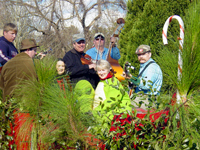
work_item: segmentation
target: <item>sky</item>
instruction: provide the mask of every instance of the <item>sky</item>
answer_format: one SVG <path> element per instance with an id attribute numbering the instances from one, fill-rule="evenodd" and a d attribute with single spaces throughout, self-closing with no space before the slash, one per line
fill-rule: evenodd
<path id="1" fill-rule="evenodd" d="M 117 20 L 119 18 L 124 18 L 126 14 L 125 12 L 119 9 L 113 10 L 114 9 L 110 10 L 112 9 L 108 9 L 103 11 L 102 12 L 102 18 L 98 23 L 98 25 L 102 27 L 106 27 L 111 25 L 113 24 L 109 24 L 110 20 L 108 19 L 112 19 Z M 89 11 L 86 17 L 86 26 L 90 24 L 93 19 L 97 16 L 97 10 L 93 9 L 92 11 Z M 72 25 L 76 26 L 76 27 L 82 31 L 82 27 L 80 23 L 77 18 L 75 18 L 70 20 L 69 20 L 65 22 L 68 27 Z M 66 3 L 65 6 L 65 8 L 67 8 L 65 12 L 65 17 L 69 17 L 71 13 L 72 9 L 69 4 Z M 92 5 L 96 1 L 92 0 L 84 0 L 85 5 L 88 7 Z M 111 16 L 111 18 L 108 18 L 108 16 Z M 81 16 L 81 13 L 80 14 Z"/>
<path id="2" fill-rule="evenodd" d="M 124 18 L 126 14 L 126 12 L 121 10 L 117 8 L 112 9 L 110 8 L 111 9 L 106 9 L 102 11 L 102 17 L 103 18 L 99 19 L 98 24 L 99 27 L 107 27 L 112 25 L 114 24 L 110 24 L 111 20 L 114 21 L 118 19 L 119 18 Z M 67 1 L 61 0 L 57 0 L 57 4 L 56 9 L 59 13 L 60 15 L 63 14 L 64 18 L 68 18 L 72 15 L 73 9 L 72 4 L 68 3 Z M 80 31 L 81 33 L 83 29 L 81 24 L 76 17 L 72 19 L 68 20 L 65 21 L 65 26 L 68 27 L 72 25 L 76 26 Z M 91 22 L 97 15 L 97 9 L 90 10 L 87 14 L 85 23 L 87 27 Z M 48 12 L 49 10 L 51 13 L 51 8 L 47 7 L 48 5 L 52 3 L 52 1 L 50 0 L 42 0 L 39 5 L 39 7 L 41 7 L 44 12 Z M 84 3 L 86 7 L 89 7 L 97 1 L 98 0 L 83 0 Z M 30 1 L 29 4 L 34 5 L 35 5 L 33 1 Z M 80 10 L 79 14 L 82 15 L 82 13 Z M 76 0 L 77 4 L 79 1 L 80 0 Z M 110 18 L 107 16 L 111 16 Z M 110 0 L 108 1 L 113 1 L 111 0 Z M 50 13 L 49 16 L 50 18 Z M 48 14 L 47 15 L 48 17 Z"/>

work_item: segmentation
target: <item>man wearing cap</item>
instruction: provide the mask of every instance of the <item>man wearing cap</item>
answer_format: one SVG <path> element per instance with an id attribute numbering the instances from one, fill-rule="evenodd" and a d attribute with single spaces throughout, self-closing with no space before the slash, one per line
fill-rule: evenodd
<path id="1" fill-rule="evenodd" d="M 93 40 L 94 47 L 88 50 L 87 50 L 86 54 L 87 54 L 94 60 L 98 60 L 102 59 L 106 60 L 108 56 L 109 50 L 109 49 L 104 47 L 105 43 L 105 37 L 103 33 L 96 33 L 94 37 L 94 42 Z M 120 59 L 121 56 L 120 55 L 119 49 L 117 48 L 115 42 L 116 44 L 116 39 L 117 38 L 113 37 L 111 39 L 111 45 L 112 47 L 111 54 L 110 54 L 112 58 L 117 60 Z"/>
<path id="2" fill-rule="evenodd" d="M 64 63 L 65 61 L 67 72 L 68 70 L 70 77 L 70 81 L 71 79 L 72 83 L 76 83 L 81 80 L 86 80 L 90 82 L 94 89 L 95 89 L 99 81 L 99 78 L 94 69 L 95 69 L 96 65 L 94 64 L 82 64 L 81 59 L 85 54 L 84 52 L 85 46 L 85 39 L 83 34 L 77 34 L 73 35 L 73 49 L 67 52 L 63 58 Z"/>
<path id="3" fill-rule="evenodd" d="M 162 72 L 159 66 L 151 57 L 152 53 L 151 52 L 150 46 L 146 45 L 141 45 L 136 49 L 136 53 L 138 57 L 138 61 L 140 62 L 140 67 L 139 74 L 137 77 L 131 76 L 131 78 L 129 80 L 132 84 L 136 86 L 135 91 L 137 93 L 143 91 L 144 94 L 148 96 L 145 102 L 143 100 L 144 104 L 148 104 L 149 96 L 151 97 L 153 94 L 154 96 L 159 95 L 159 94 L 162 84 L 163 79 Z M 139 103 L 140 100 L 141 102 L 141 98 L 139 97 L 134 100 L 136 101 L 134 102 Z M 146 107 L 145 105 L 141 105 L 141 108 L 145 109 Z"/>
<path id="4" fill-rule="evenodd" d="M 18 54 L 18 52 L 13 43 L 14 39 L 15 40 L 17 33 L 18 30 L 17 29 L 16 25 L 12 23 L 9 23 L 5 24 L 5 25 L 3 29 L 3 35 L 4 36 L 0 37 L 0 67 L 2 66 L 9 60 Z"/>
<path id="5" fill-rule="evenodd" d="M 3 100 L 6 100 L 6 98 L 10 98 L 13 96 L 13 92 L 16 86 L 23 80 L 29 80 L 37 77 L 33 61 L 33 59 L 32 59 L 35 55 L 38 47 L 35 40 L 33 39 L 24 39 L 26 40 L 22 40 L 21 45 L 20 53 L 6 63 L 3 67 L 0 77 L 0 87 L 3 91 Z"/>
<path id="6" fill-rule="evenodd" d="M 142 91 L 146 94 L 154 95 L 158 95 L 162 85 L 163 75 L 162 77 L 162 72 L 159 66 L 151 57 L 152 53 L 151 52 L 150 46 L 146 45 L 141 45 L 136 49 L 136 53 L 138 57 L 138 61 L 140 62 L 140 67 L 138 79 L 141 82 L 135 84 L 137 85 L 135 93 Z M 134 84 L 135 82 L 135 80 L 131 80 L 133 81 Z M 152 90 L 152 91 L 150 90 L 151 88 Z M 143 82 L 144 81 L 146 82 Z"/>

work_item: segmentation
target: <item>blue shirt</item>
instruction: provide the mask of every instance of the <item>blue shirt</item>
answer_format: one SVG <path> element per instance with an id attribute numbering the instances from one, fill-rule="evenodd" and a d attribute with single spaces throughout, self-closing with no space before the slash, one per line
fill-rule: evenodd
<path id="1" fill-rule="evenodd" d="M 105 48 L 104 46 L 104 51 L 101 53 L 99 50 L 98 59 L 97 57 L 97 53 L 98 53 L 97 49 L 94 47 L 92 48 L 88 50 L 87 50 L 86 54 L 87 54 L 94 60 L 96 60 L 96 57 L 98 61 L 99 60 L 102 59 L 106 60 L 107 58 L 108 52 L 109 52 L 108 48 Z M 112 58 L 117 60 L 120 59 L 121 56 L 120 55 L 119 49 L 117 47 L 113 47 L 111 51 L 111 56 Z"/>
<path id="2" fill-rule="evenodd" d="M 158 64 L 154 62 L 155 63 L 151 63 L 145 70 L 142 75 L 140 79 L 141 79 L 140 82 L 139 86 L 136 87 L 136 91 L 135 91 L 136 93 L 142 91 L 146 94 L 155 95 L 159 95 L 159 92 L 161 88 L 163 79 L 162 72 Z M 151 61 L 154 61 L 151 57 L 146 63 L 140 64 L 140 68 L 139 73 L 143 70 L 146 65 Z"/>

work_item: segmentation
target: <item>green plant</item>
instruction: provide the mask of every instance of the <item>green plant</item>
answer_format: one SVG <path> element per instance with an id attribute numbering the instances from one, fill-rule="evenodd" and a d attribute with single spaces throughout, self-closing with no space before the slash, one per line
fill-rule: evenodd
<path id="1" fill-rule="evenodd" d="M 10 99 L 5 102 L 4 103 L 1 99 L 0 102 L 0 133 L 0 149 L 5 150 L 10 149 L 8 148 L 15 149 L 16 144 L 15 146 L 14 142 L 13 144 L 14 134 L 13 127 L 14 123 L 13 114 L 13 107 L 12 102 L 13 104 L 13 99 Z M 1 93 L 0 95 L 2 95 L 2 91 Z M 0 96 L 1 98 L 3 97 L 1 96 Z"/>
<path id="2" fill-rule="evenodd" d="M 65 90 L 61 90 L 57 82 L 56 77 L 55 61 L 52 59 L 46 58 L 46 60 L 39 61 L 35 61 L 35 65 L 38 79 L 30 79 L 29 81 L 25 81 L 20 84 L 15 91 L 15 96 L 17 105 L 16 106 L 17 113 L 28 113 L 29 115 L 20 128 L 18 136 L 20 136 L 21 140 L 27 140 L 31 146 L 37 148 L 39 144 L 41 149 L 56 148 L 61 147 L 59 148 L 76 147 L 78 143 L 82 148 L 88 147 L 84 136 L 87 132 L 88 124 L 92 124 L 90 112 L 85 113 L 83 110 L 90 104 L 91 99 L 80 99 L 79 91 L 75 91 L 72 87 L 65 83 Z M 28 140 L 27 138 L 27 131 L 32 132 Z M 30 125 L 32 127 L 30 130 Z M 85 91 L 88 93 L 88 90 Z M 62 77 L 65 78 L 65 76 Z"/>

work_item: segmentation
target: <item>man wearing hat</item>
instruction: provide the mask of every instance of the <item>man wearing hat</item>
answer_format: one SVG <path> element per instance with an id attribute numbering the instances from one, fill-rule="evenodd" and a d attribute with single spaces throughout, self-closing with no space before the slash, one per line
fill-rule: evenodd
<path id="1" fill-rule="evenodd" d="M 146 45 L 141 45 L 136 49 L 136 53 L 138 57 L 138 61 L 140 62 L 140 68 L 138 77 L 138 81 L 141 81 L 137 83 L 135 81 L 137 80 L 132 80 L 134 85 L 135 82 L 136 84 L 136 93 L 142 91 L 146 94 L 154 95 L 158 95 L 162 85 L 163 75 L 162 77 L 162 72 L 159 66 L 151 57 L 152 53 L 151 52 L 150 46 Z M 152 90 L 152 91 L 150 90 L 151 88 Z"/>
<path id="2" fill-rule="evenodd" d="M 94 60 L 98 60 L 102 59 L 106 60 L 108 56 L 109 50 L 109 49 L 104 47 L 105 43 L 105 37 L 103 33 L 96 33 L 94 36 L 94 42 L 93 40 L 94 47 L 88 50 L 87 50 L 86 54 L 87 54 Z M 112 58 L 117 60 L 120 59 L 121 56 L 120 55 L 119 49 L 117 48 L 115 42 L 116 44 L 116 39 L 117 38 L 113 37 L 111 39 L 111 45 L 112 47 L 111 54 L 110 54 Z"/>
<path id="3" fill-rule="evenodd" d="M 90 82 L 94 89 L 95 89 L 99 81 L 99 78 L 94 69 L 95 69 L 96 65 L 94 64 L 82 64 L 81 59 L 81 57 L 84 57 L 85 53 L 84 53 L 86 41 L 85 42 L 85 38 L 83 34 L 76 34 L 74 35 L 73 36 L 73 49 L 67 52 L 63 58 L 64 63 L 65 61 L 67 71 L 69 72 L 71 82 L 74 83 L 76 83 L 81 80 L 86 80 Z"/>
<path id="4" fill-rule="evenodd" d="M 151 51 L 150 46 L 146 45 L 140 45 L 136 50 L 135 54 L 136 53 L 138 57 L 138 60 L 140 63 L 139 75 L 137 77 L 131 76 L 130 80 L 129 78 L 130 83 L 136 86 L 135 91 L 137 93 L 142 91 L 145 95 L 149 95 L 148 96 L 146 100 L 147 101 L 143 101 L 144 103 L 142 106 L 140 107 L 145 109 L 146 107 L 144 104 L 147 104 L 150 103 L 148 101 L 151 96 L 154 95 L 154 96 L 159 95 L 159 92 L 161 88 L 163 79 L 162 72 L 158 64 L 151 58 L 152 54 Z M 140 103 L 138 102 L 142 99 L 139 97 L 138 96 L 135 100 L 136 103 Z"/>
<path id="5" fill-rule="evenodd" d="M 3 91 L 3 100 L 6 100 L 6 98 L 10 98 L 13 96 L 13 92 L 16 86 L 23 80 L 30 80 L 37 77 L 33 61 L 33 59 L 32 59 L 35 55 L 38 47 L 35 40 L 33 39 L 24 39 L 26 40 L 22 40 L 21 45 L 20 53 L 6 63 L 3 67 L 0 77 L 0 87 Z"/>

